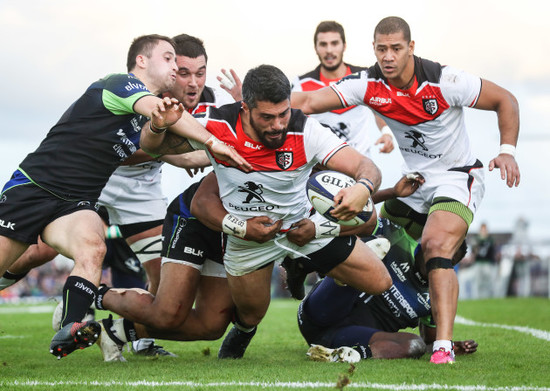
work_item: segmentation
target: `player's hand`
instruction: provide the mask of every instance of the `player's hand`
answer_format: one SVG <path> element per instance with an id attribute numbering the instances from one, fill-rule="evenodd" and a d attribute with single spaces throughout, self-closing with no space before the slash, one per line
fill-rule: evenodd
<path id="1" fill-rule="evenodd" d="M 382 153 L 389 153 L 393 151 L 394 147 L 393 141 L 393 137 L 389 134 L 383 134 L 381 137 L 376 140 L 375 145 L 382 144 L 381 148 L 378 150 Z"/>
<path id="2" fill-rule="evenodd" d="M 357 182 L 355 185 L 341 190 L 334 196 L 334 209 L 329 213 L 338 220 L 350 220 L 363 210 L 369 199 L 370 193 L 366 186 Z"/>
<path id="3" fill-rule="evenodd" d="M 204 168 L 202 167 L 198 168 L 185 168 L 185 169 L 188 174 L 190 178 L 192 178 L 199 173 L 203 173 L 204 172 Z"/>
<path id="4" fill-rule="evenodd" d="M 165 97 L 166 98 L 159 99 L 156 105 L 155 109 L 153 109 L 151 119 L 153 126 L 158 129 L 163 129 L 168 127 L 172 125 L 180 119 L 184 111 L 184 107 L 177 99 Z"/>
<path id="5" fill-rule="evenodd" d="M 221 69 L 222 76 L 217 76 L 217 79 L 220 83 L 220 87 L 231 95 L 235 101 L 242 101 L 242 82 L 236 73 L 232 68 L 228 73 L 225 69 Z"/>
<path id="6" fill-rule="evenodd" d="M 454 351 L 456 355 L 469 354 L 473 353 L 477 351 L 478 344 L 473 340 L 466 340 L 464 341 L 454 341 Z"/>
<path id="7" fill-rule="evenodd" d="M 237 167 L 246 172 L 250 172 L 252 170 L 252 166 L 238 153 L 235 150 L 213 136 L 212 135 L 205 143 L 210 152 L 216 159 L 227 162 L 232 166 Z"/>
<path id="8" fill-rule="evenodd" d="M 421 185 L 425 183 L 425 180 L 423 176 L 417 173 L 412 173 L 405 175 L 394 185 L 393 190 L 395 197 L 406 197 L 414 193 Z"/>
<path id="9" fill-rule="evenodd" d="M 253 241 L 260 243 L 264 243 L 274 238 L 280 230 L 282 226 L 283 222 L 282 220 L 274 221 L 266 216 L 259 216 L 248 219 L 246 222 L 246 232 L 245 239 Z"/>
<path id="10" fill-rule="evenodd" d="M 492 160 L 490 162 L 488 168 L 490 172 L 495 168 L 500 168 L 501 179 L 506 181 L 507 187 L 519 186 L 520 180 L 520 172 L 519 167 L 513 155 L 502 153 Z"/>
<path id="11" fill-rule="evenodd" d="M 296 223 L 292 224 L 290 230 L 286 234 L 289 242 L 302 246 L 308 243 L 315 238 L 315 224 L 309 219 L 302 219 Z"/>

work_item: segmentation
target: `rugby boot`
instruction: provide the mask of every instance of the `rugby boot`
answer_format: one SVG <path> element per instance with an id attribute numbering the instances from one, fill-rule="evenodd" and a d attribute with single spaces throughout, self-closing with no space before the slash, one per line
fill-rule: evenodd
<path id="1" fill-rule="evenodd" d="M 239 329 L 235 326 L 228 333 L 219 349 L 218 356 L 219 359 L 227 359 L 225 358 L 239 359 L 243 357 L 246 350 L 251 340 L 256 333 L 257 327 L 255 327 L 253 331 L 247 333 Z"/>
<path id="2" fill-rule="evenodd" d="M 61 328 L 54 336 L 50 345 L 50 353 L 57 357 L 59 359 L 68 355 L 77 349 L 83 349 L 92 345 L 96 342 L 100 335 L 101 331 L 101 327 L 99 323 L 95 321 L 88 321 L 84 322 L 72 322 Z"/>

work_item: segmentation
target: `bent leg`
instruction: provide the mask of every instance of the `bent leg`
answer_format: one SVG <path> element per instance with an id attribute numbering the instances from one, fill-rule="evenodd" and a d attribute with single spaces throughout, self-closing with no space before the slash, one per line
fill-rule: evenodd
<path id="1" fill-rule="evenodd" d="M 136 328 L 140 337 L 154 337 L 145 329 L 148 327 L 159 332 L 163 330 L 168 331 L 180 327 L 186 320 L 192 307 L 200 278 L 200 271 L 192 267 L 168 262 L 162 266 L 159 288 L 156 297 L 146 291 L 139 289 L 111 289 L 104 295 L 102 303 L 103 307 L 114 312 L 131 321 L 142 324 L 142 326 L 136 324 Z"/>
<path id="2" fill-rule="evenodd" d="M 392 281 L 389 273 L 380 259 L 364 242 L 357 240 L 351 253 L 346 260 L 330 270 L 327 274 L 335 279 L 351 286 L 363 292 L 370 294 L 380 294 L 391 287 Z"/>
<path id="3" fill-rule="evenodd" d="M 421 244 L 425 261 L 435 258 L 451 259 L 464 240 L 468 227 L 464 219 L 453 213 L 441 210 L 437 210 L 430 214 L 423 232 Z M 434 318 L 437 325 L 437 331 L 436 340 L 452 340 L 454 321 L 456 314 L 459 288 L 456 274 L 453 268 L 435 268 L 428 273 L 430 299 Z"/>
<path id="4" fill-rule="evenodd" d="M 372 352 L 372 358 L 379 359 L 412 358 L 420 358 L 426 351 L 426 346 L 423 340 L 416 334 L 405 332 L 384 332 L 380 331 L 375 333 L 370 340 L 370 348 Z"/>

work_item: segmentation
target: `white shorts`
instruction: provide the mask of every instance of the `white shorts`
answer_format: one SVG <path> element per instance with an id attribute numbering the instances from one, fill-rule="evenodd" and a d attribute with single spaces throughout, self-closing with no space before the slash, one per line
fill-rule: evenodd
<path id="1" fill-rule="evenodd" d="M 112 175 L 101 193 L 99 200 L 99 204 L 106 207 L 108 211 L 111 224 L 122 225 L 161 220 L 165 218 L 167 206 L 167 200 L 162 191 L 160 167 L 156 175 L 129 177 L 117 175 L 116 172 Z"/>
<path id="2" fill-rule="evenodd" d="M 408 197 L 398 199 L 408 205 L 417 212 L 424 214 L 428 213 L 433 201 L 437 197 L 446 197 L 451 198 L 463 204 L 469 208 L 474 215 L 482 200 L 485 190 L 484 167 L 469 170 L 469 172 L 451 171 L 426 172 L 421 173 L 424 177 L 426 181 L 418 190 Z"/>
<path id="3" fill-rule="evenodd" d="M 282 262 L 286 256 L 293 258 L 303 257 L 314 252 L 319 250 L 327 245 L 334 238 L 323 238 L 315 239 L 304 246 L 299 246 L 288 241 L 286 234 L 280 234 L 274 239 L 262 244 L 252 241 L 245 240 L 229 235 L 224 256 L 224 263 L 227 273 L 233 276 L 241 276 L 252 272 L 272 262 Z"/>
<path id="4" fill-rule="evenodd" d="M 203 265 L 199 265 L 189 262 L 163 257 L 161 264 L 163 265 L 166 263 L 173 263 L 181 265 L 185 265 L 196 269 L 200 271 L 202 276 L 223 278 L 227 278 L 226 272 L 223 265 L 217 262 L 207 259 L 205 260 Z"/>

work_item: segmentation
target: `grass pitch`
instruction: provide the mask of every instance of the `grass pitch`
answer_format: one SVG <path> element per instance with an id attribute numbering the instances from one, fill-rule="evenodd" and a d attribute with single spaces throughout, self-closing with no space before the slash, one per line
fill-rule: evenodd
<path id="1" fill-rule="evenodd" d="M 63 390 L 285 390 L 293 389 L 308 390 L 360 389 L 413 391 L 420 390 L 507 391 L 550 391 L 550 300 L 531 298 L 526 299 L 498 299 L 460 302 L 455 333 L 455 339 L 475 339 L 479 344 L 478 352 L 468 356 L 458 356 L 455 365 L 437 366 L 429 363 L 428 354 L 418 360 L 364 360 L 353 367 L 349 364 L 311 362 L 306 357 L 307 346 L 299 333 L 296 321 L 297 300 L 275 299 L 242 360 L 220 360 L 216 358 L 221 341 L 176 342 L 157 341 L 179 357 L 154 359 L 134 356 L 126 351 L 127 363 L 105 363 L 97 346 L 73 353 L 59 361 L 47 351 L 52 337 L 51 316 L 55 304 L 11 306 L 0 305 L 0 390 L 41 390 L 53 388 Z M 98 311 L 98 318 L 107 314 Z"/>

